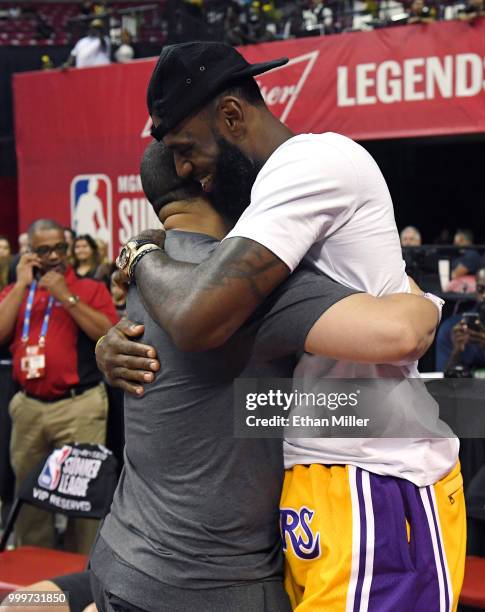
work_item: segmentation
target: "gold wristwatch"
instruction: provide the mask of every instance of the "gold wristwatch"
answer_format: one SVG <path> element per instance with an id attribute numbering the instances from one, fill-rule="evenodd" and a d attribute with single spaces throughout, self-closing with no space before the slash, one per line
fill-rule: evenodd
<path id="1" fill-rule="evenodd" d="M 161 250 L 160 247 L 149 240 L 130 240 L 121 250 L 116 262 L 117 267 L 124 272 L 131 278 L 133 274 L 133 264 L 140 259 L 141 255 L 156 250 Z"/>

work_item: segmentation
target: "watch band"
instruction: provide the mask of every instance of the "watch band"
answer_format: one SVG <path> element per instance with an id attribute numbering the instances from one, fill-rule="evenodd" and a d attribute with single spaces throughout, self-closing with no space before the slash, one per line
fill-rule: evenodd
<path id="1" fill-rule="evenodd" d="M 442 313 L 442 309 L 445 303 L 445 301 L 437 296 L 429 292 L 425 292 L 424 294 L 423 292 L 423 297 L 429 300 L 434 303 L 438 310 L 439 315 L 438 324 L 441 322 Z"/>
<path id="2" fill-rule="evenodd" d="M 70 308 L 74 307 L 75 306 L 79 303 L 80 299 L 78 295 L 72 294 L 67 298 L 65 305 Z"/>
<path id="3" fill-rule="evenodd" d="M 137 251 L 135 256 L 128 266 L 127 271 L 128 276 L 132 279 L 134 278 L 135 272 L 136 267 L 141 259 L 146 255 L 151 252 L 156 251 L 163 251 L 160 247 L 152 243 L 141 246 Z"/>
<path id="4" fill-rule="evenodd" d="M 116 260 L 117 267 L 131 277 L 130 272 L 131 267 L 138 254 L 148 247 L 154 247 L 159 248 L 153 241 L 147 240 L 130 240 L 121 250 L 119 255 Z"/>
<path id="5" fill-rule="evenodd" d="M 152 239 L 144 238 L 140 238 L 142 239 L 132 239 L 126 244 L 134 245 L 134 248 L 137 250 L 141 247 L 149 244 L 154 245 L 154 243 Z"/>

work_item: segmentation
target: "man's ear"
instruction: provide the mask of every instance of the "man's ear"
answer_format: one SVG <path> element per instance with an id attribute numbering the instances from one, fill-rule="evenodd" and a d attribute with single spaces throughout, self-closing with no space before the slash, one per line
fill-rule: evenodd
<path id="1" fill-rule="evenodd" d="M 230 95 L 221 97 L 218 103 L 217 112 L 219 127 L 222 133 L 230 138 L 239 139 L 243 137 L 246 131 L 246 127 L 245 104 L 238 98 Z"/>

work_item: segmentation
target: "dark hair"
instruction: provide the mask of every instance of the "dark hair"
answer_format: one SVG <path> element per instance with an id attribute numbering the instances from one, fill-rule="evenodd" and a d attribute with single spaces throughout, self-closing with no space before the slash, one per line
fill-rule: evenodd
<path id="1" fill-rule="evenodd" d="M 220 93 L 218 97 L 225 95 L 233 95 L 238 97 L 255 106 L 265 104 L 261 91 L 256 80 L 252 77 L 246 77 L 234 81 L 224 87 L 224 90 Z"/>
<path id="2" fill-rule="evenodd" d="M 39 231 L 46 230 L 59 230 L 64 236 L 64 229 L 62 225 L 55 221 L 48 219 L 40 219 L 35 221 L 29 226 L 27 231 L 29 243 L 31 243 L 33 235 Z"/>
<path id="3" fill-rule="evenodd" d="M 201 189 L 199 184 L 194 181 L 182 179 L 177 175 L 173 159 L 173 154 L 163 143 L 154 141 L 147 146 L 142 159 L 140 169 L 140 176 L 144 192 L 158 217 L 158 215 L 162 207 L 171 202 L 183 199 L 189 199 L 201 195 Z"/>
<path id="4" fill-rule="evenodd" d="M 62 229 L 64 229 L 64 232 L 69 232 L 74 241 L 75 237 L 76 239 L 76 232 L 70 227 L 66 226 Z"/>
<path id="5" fill-rule="evenodd" d="M 84 234 L 76 237 L 73 242 L 72 249 L 74 268 L 76 269 L 79 267 L 80 263 L 75 253 L 75 248 L 76 244 L 80 241 L 86 241 L 89 245 L 93 252 L 93 262 L 91 266 L 91 270 L 95 270 L 99 264 L 99 253 L 98 246 L 93 237 L 88 234 Z"/>
<path id="6" fill-rule="evenodd" d="M 8 242 L 9 246 L 11 246 L 10 243 L 9 238 L 5 235 L 1 235 L 0 233 L 0 241 L 5 240 L 3 241 L 7 241 L 7 244 Z"/>

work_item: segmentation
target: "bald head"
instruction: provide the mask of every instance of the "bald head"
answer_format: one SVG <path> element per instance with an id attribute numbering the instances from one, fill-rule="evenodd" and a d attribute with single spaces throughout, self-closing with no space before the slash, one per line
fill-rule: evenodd
<path id="1" fill-rule="evenodd" d="M 419 231 L 416 227 L 412 226 L 407 226 L 401 231 L 400 238 L 401 242 L 401 246 L 405 247 L 410 246 L 421 246 L 422 242 L 421 239 L 421 235 Z"/>
<path id="2" fill-rule="evenodd" d="M 154 141 L 147 146 L 141 162 L 140 174 L 143 190 L 158 217 L 162 207 L 172 202 L 200 196 L 202 192 L 199 184 L 189 180 L 180 179 L 176 172 L 172 152 L 161 142 Z"/>

